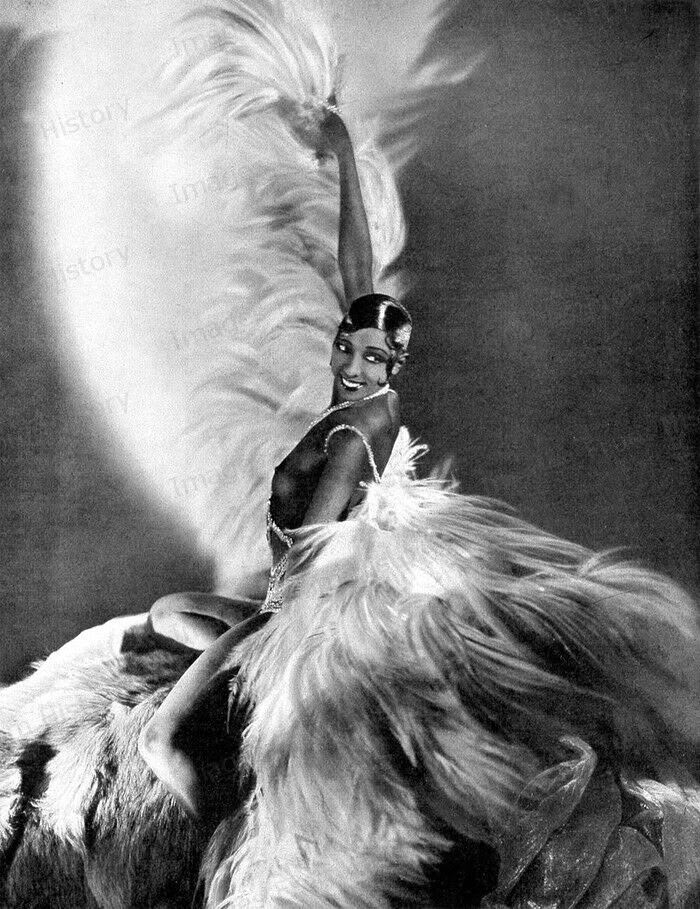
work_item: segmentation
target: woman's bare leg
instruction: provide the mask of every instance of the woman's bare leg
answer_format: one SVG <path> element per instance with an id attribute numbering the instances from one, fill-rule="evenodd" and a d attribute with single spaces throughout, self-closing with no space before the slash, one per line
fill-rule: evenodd
<path id="1" fill-rule="evenodd" d="M 221 678 L 221 673 L 226 672 L 232 648 L 247 636 L 262 627 L 269 618 L 270 613 L 256 614 L 242 621 L 217 638 L 188 669 L 165 699 L 159 710 L 143 730 L 139 740 L 140 753 L 156 775 L 192 816 L 201 821 L 206 820 L 207 795 L 194 763 L 182 745 L 181 734 L 186 725 L 202 707 L 204 702 Z"/>
<path id="2" fill-rule="evenodd" d="M 233 599 L 211 593 L 191 592 L 183 592 L 162 596 L 151 608 L 148 621 L 149 630 L 166 645 L 174 643 L 195 650 L 204 650 L 208 647 L 230 628 L 250 617 L 259 609 L 260 602 L 247 599 Z"/>

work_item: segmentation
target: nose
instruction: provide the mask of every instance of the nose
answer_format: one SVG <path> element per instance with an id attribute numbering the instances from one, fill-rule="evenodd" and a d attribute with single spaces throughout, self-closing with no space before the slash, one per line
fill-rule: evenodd
<path id="1" fill-rule="evenodd" d="M 348 378 L 355 378 L 360 376 L 362 371 L 362 358 L 359 352 L 355 351 L 349 359 L 345 368 L 345 372 Z"/>

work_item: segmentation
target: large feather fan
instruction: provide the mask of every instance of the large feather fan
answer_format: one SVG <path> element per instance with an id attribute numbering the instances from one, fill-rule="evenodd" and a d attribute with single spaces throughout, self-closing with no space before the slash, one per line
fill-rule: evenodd
<path id="1" fill-rule="evenodd" d="M 235 336 L 219 360 L 208 365 L 213 375 L 198 392 L 201 411 L 193 429 L 205 444 L 216 437 L 224 481 L 215 483 L 202 503 L 215 534 L 217 550 L 226 554 L 220 583 L 241 587 L 241 577 L 269 564 L 264 538 L 264 508 L 274 467 L 297 442 L 312 417 L 328 402 L 330 385 L 327 367 L 332 338 L 344 308 L 336 259 L 339 209 L 337 165 L 316 152 L 321 105 L 339 91 L 337 49 L 317 16 L 283 2 L 248 3 L 243 0 L 229 0 L 187 19 L 182 28 L 213 28 L 221 38 L 216 47 L 172 69 L 174 97 L 160 122 L 177 130 L 184 123 L 203 137 L 224 122 L 231 141 L 241 193 L 219 212 L 229 231 L 231 249 L 224 292 Z M 357 163 L 372 236 L 375 280 L 380 287 L 397 292 L 397 279 L 386 279 L 386 268 L 400 252 L 404 238 L 404 223 L 395 184 L 387 162 L 369 138 L 357 143 Z"/>
<path id="2" fill-rule="evenodd" d="M 269 559 L 264 532 L 265 502 L 275 464 L 299 441 L 309 421 L 327 405 L 332 387 L 328 364 L 332 339 L 345 305 L 337 263 L 339 189 L 336 159 L 318 153 L 320 105 L 335 95 L 343 105 L 337 49 L 316 8 L 280 0 L 218 0 L 170 25 L 165 17 L 156 28 L 156 6 L 149 7 L 151 35 L 128 38 L 145 56 L 167 45 L 169 57 L 158 74 L 123 71 L 123 97 L 115 78 L 120 61 L 106 59 L 115 42 L 104 43 L 97 72 L 89 38 L 56 43 L 53 78 L 47 78 L 44 102 L 49 110 L 87 109 L 100 73 L 113 76 L 108 89 L 121 100 L 110 107 L 110 123 L 40 147 L 46 190 L 42 196 L 48 273 L 61 278 L 50 291 L 66 353 L 72 348 L 71 381 L 84 372 L 84 380 L 105 402 L 123 402 L 123 407 L 106 407 L 121 451 L 126 449 L 140 471 L 144 492 L 196 532 L 203 552 L 213 560 L 218 592 L 262 595 Z M 388 268 L 403 247 L 405 227 L 390 164 L 361 125 L 348 117 L 372 239 L 375 287 L 388 293 L 400 293 L 400 277 Z M 82 280 L 67 279 L 67 263 L 89 262 Z M 110 263 L 93 274 L 89 261 Z"/>

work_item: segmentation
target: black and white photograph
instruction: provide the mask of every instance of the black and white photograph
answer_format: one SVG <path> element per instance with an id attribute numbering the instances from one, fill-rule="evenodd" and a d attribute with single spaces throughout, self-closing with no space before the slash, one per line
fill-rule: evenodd
<path id="1" fill-rule="evenodd" d="M 698 434 L 698 5 L 692 0 L 3 0 L 0 9 L 0 909 L 700 909 L 700 582 Z"/>

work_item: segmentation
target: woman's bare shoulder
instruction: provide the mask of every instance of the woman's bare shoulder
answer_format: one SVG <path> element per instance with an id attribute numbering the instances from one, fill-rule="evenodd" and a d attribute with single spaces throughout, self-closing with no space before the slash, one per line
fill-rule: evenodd
<path id="1" fill-rule="evenodd" d="M 400 413 L 397 395 L 392 392 L 356 408 L 349 409 L 346 413 L 347 419 L 343 421 L 348 423 L 366 435 L 370 440 L 375 441 L 387 437 L 394 438 L 400 427 Z"/>

